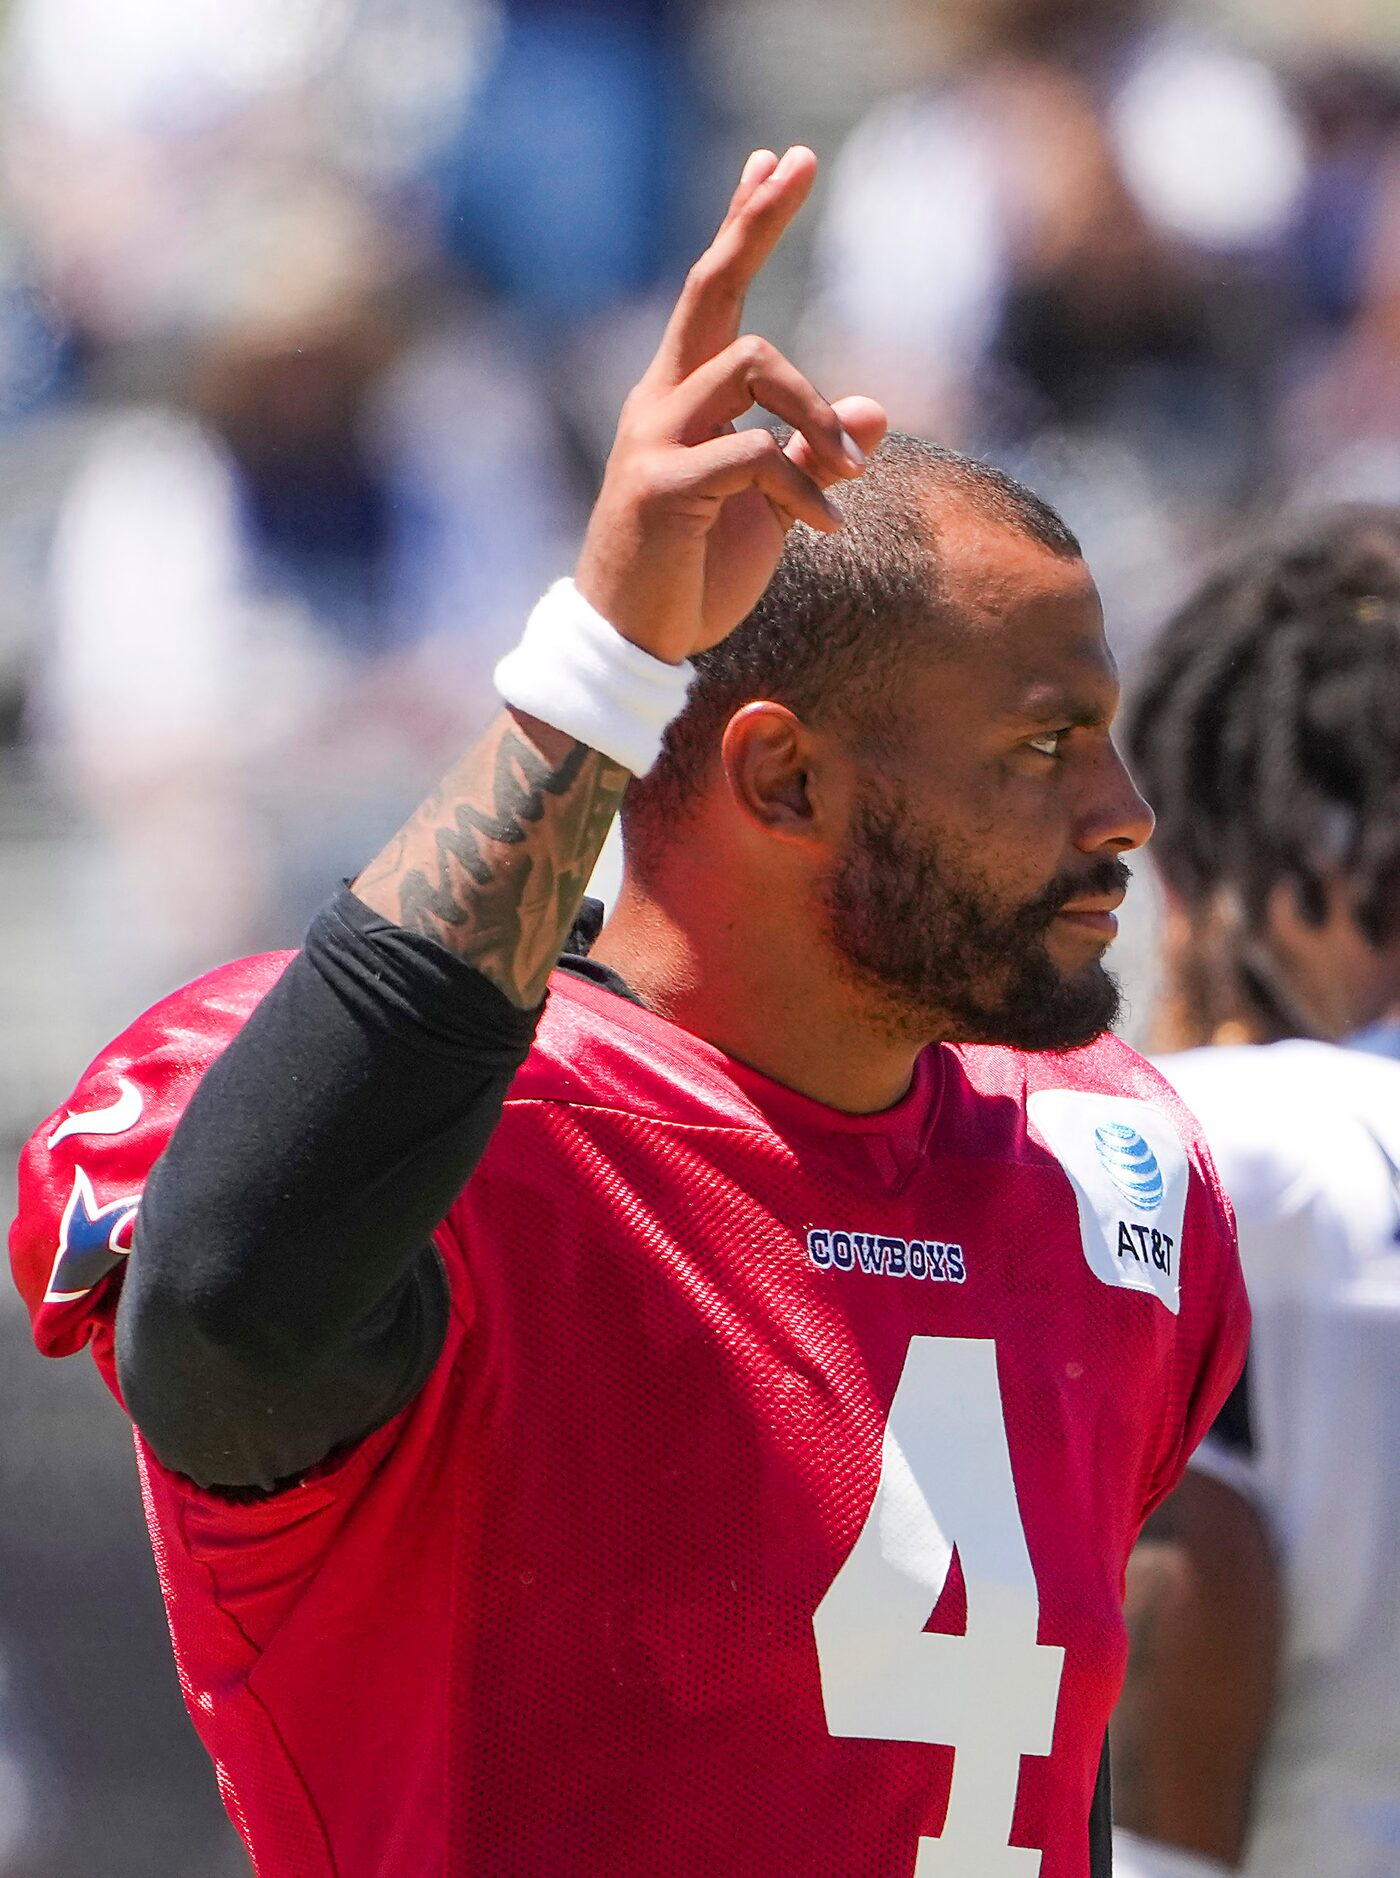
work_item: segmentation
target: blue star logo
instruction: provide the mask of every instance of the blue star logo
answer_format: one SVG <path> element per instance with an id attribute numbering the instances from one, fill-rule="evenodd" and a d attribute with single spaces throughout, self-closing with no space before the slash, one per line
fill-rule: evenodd
<path id="1" fill-rule="evenodd" d="M 131 1232 L 139 1205 L 139 1196 L 128 1196 L 99 1207 L 90 1177 L 79 1167 L 75 1169 L 73 1188 L 61 1219 L 59 1243 L 45 1297 L 48 1303 L 69 1302 L 86 1294 L 131 1251 Z"/>

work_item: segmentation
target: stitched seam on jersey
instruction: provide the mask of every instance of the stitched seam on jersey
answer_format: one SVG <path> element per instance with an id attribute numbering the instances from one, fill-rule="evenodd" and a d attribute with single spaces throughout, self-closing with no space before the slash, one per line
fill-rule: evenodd
<path id="1" fill-rule="evenodd" d="M 754 1124 L 693 1122 L 604 1103 L 577 1101 L 566 1097 L 522 1096 L 508 1097 L 502 1109 L 530 1107 L 617 1116 L 644 1125 L 703 1134 L 711 1133 L 766 1138 L 791 1148 L 793 1139 L 785 1130 L 758 1114 Z M 1011 1154 L 999 1156 L 971 1153 L 957 1147 L 943 1148 L 930 1141 L 922 1151 L 925 1165 L 937 1159 L 956 1164 L 1023 1170 L 1050 1177 L 1063 1174 L 1062 1164 L 1045 1149 L 1045 1163 Z M 824 1133 L 820 1130 L 792 1131 L 819 1135 L 823 1142 L 856 1142 L 882 1139 L 880 1131 L 837 1129 Z M 470 1190 L 470 1176 L 461 1193 Z M 907 1185 L 908 1175 L 898 1185 Z"/>
<path id="2" fill-rule="evenodd" d="M 213 1605 L 246 1642 L 253 1653 L 254 1662 L 240 1679 L 239 1687 L 243 1696 L 254 1704 L 264 1719 L 285 1765 L 303 1798 L 321 1836 L 327 1862 L 327 1878 L 339 1878 L 338 1867 L 324 1818 L 278 1725 L 261 1696 L 252 1690 L 250 1680 L 253 1668 L 264 1656 L 264 1650 L 252 1642 L 242 1624 L 225 1606 L 216 1590 L 216 1580 L 211 1568 L 198 1559 L 190 1544 L 185 1528 L 185 1510 L 182 1503 L 177 1503 L 176 1516 L 185 1553 L 191 1564 L 207 1579 Z"/>
<path id="3" fill-rule="evenodd" d="M 577 1100 L 562 1096 L 511 1096 L 505 1101 L 504 1108 L 523 1107 L 553 1108 L 622 1116 L 637 1122 L 661 1127 L 702 1132 L 769 1135 L 786 1140 L 781 1130 L 756 1111 L 757 1118 L 753 1124 L 692 1122 L 612 1104 Z M 1010 1154 L 971 1153 L 957 1147 L 938 1151 L 947 1158 L 972 1165 L 1016 1168 L 1051 1175 L 1062 1171 L 1060 1162 L 1047 1150 L 1033 1144 L 1045 1157 L 1043 1162 Z M 847 1140 L 880 1139 L 880 1130 L 846 1130 L 837 1128 L 824 1135 L 824 1139 Z"/>
<path id="4" fill-rule="evenodd" d="M 526 1107 L 611 1116 L 646 1127 L 706 1136 L 721 1135 L 770 1143 L 797 1161 L 803 1152 L 824 1154 L 847 1143 L 864 1143 L 881 1138 L 878 1132 L 832 1130 L 825 1133 L 817 1129 L 788 1131 L 760 1115 L 753 1125 L 691 1122 L 615 1106 L 547 1097 L 520 1097 L 512 1106 Z M 894 1188 L 900 1192 L 917 1168 L 913 1168 Z M 454 1207 L 470 1189 L 470 1177 Z M 925 1159 L 931 1161 L 932 1155 L 925 1149 Z"/>
<path id="5" fill-rule="evenodd" d="M 206 1579 L 212 1604 L 244 1640 L 253 1654 L 254 1663 L 239 1679 L 240 1695 L 254 1704 L 266 1723 L 281 1758 L 305 1804 L 320 1836 L 326 1861 L 325 1878 L 341 1878 L 324 1818 L 279 1727 L 261 1696 L 252 1690 L 250 1682 L 253 1667 L 264 1655 L 262 1648 L 254 1644 L 241 1623 L 225 1606 L 217 1591 L 217 1581 L 211 1568 L 197 1556 L 191 1545 L 186 1528 L 185 1505 L 182 1499 L 174 1499 L 175 1518 L 185 1558 Z M 236 1784 L 223 1761 L 230 1787 L 241 1794 L 242 1783 Z M 145 1458 L 138 1446 L 138 1461 L 144 1484 Z M 240 1810 L 247 1815 L 240 1796 Z"/>
<path id="6" fill-rule="evenodd" d="M 757 1112 L 753 1124 L 692 1122 L 611 1105 L 571 1100 L 565 1097 L 508 1097 L 502 1108 L 526 1107 L 614 1117 L 643 1126 L 704 1136 L 719 1135 L 770 1143 L 782 1153 L 799 1163 L 804 1155 L 817 1155 L 830 1161 L 840 1172 L 840 1150 L 856 1144 L 868 1145 L 889 1139 L 879 1130 L 822 1130 L 818 1127 L 788 1129 Z M 881 1183 L 892 1197 L 901 1197 L 917 1174 L 930 1168 L 938 1160 L 955 1161 L 961 1157 L 941 1151 L 932 1142 L 935 1124 L 911 1159 L 910 1165 L 893 1180 Z M 452 1205 L 454 1209 L 470 1191 L 471 1176 Z M 1025 1166 L 1026 1162 L 988 1162 L 991 1166 Z M 471 1260 L 463 1251 L 470 1271 Z"/>
<path id="7" fill-rule="evenodd" d="M 207 1579 L 213 1605 L 236 1631 L 256 1660 L 263 1658 L 296 1608 L 300 1605 L 325 1566 L 326 1554 L 324 1547 L 292 1604 L 278 1621 L 267 1639 L 261 1644 L 251 1636 L 241 1621 L 221 1598 L 217 1574 L 190 1537 L 187 1526 L 187 1501 L 183 1495 L 171 1495 L 184 1553 L 191 1565 Z M 346 1459 L 358 1465 L 366 1450 L 377 1443 L 392 1421 L 364 1438 Z M 293 1485 L 279 1493 L 248 1503 L 252 1508 L 283 1505 L 300 1489 Z M 332 1475 L 337 1487 L 327 1505 L 337 1505 L 342 1476 Z M 240 1502 L 220 1502 L 221 1510 L 241 1511 Z M 386 1450 L 394 1443 L 382 1443 Z"/>
<path id="8" fill-rule="evenodd" d="M 586 1101 L 577 1101 L 562 1097 L 522 1097 L 508 1097 L 504 1107 L 527 1107 L 554 1108 L 622 1116 L 630 1120 L 651 1125 L 702 1132 L 765 1136 L 778 1133 L 771 1123 L 760 1117 L 753 1124 L 688 1122 L 671 1117 L 650 1114 L 619 1105 Z M 841 1131 L 835 1131 L 837 1138 L 842 1138 Z"/>
<path id="9" fill-rule="evenodd" d="M 255 1704 L 265 1720 L 286 1768 L 303 1798 L 322 1840 L 326 1859 L 326 1878 L 340 1878 L 340 1868 L 332 1847 L 326 1824 L 319 1807 L 315 1801 L 296 1761 L 288 1748 L 281 1731 L 261 1697 L 252 1691 L 245 1676 L 242 1685 L 244 1695 Z"/>

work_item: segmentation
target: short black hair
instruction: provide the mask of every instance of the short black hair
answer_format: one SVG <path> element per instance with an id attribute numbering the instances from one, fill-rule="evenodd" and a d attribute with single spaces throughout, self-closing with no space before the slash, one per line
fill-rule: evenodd
<path id="1" fill-rule="evenodd" d="M 845 528 L 830 537 L 800 524 L 790 530 L 776 573 L 753 611 L 727 638 L 695 659 L 696 674 L 685 709 L 669 728 L 661 755 L 647 776 L 631 783 L 624 805 L 624 833 L 630 859 L 643 858 L 655 838 L 685 814 L 733 712 L 759 698 L 782 703 L 807 722 L 838 722 L 859 739 L 876 740 L 909 645 L 952 623 L 940 575 L 938 501 L 940 495 L 1037 543 L 1062 559 L 1080 559 L 1080 544 L 1059 515 L 1034 493 L 996 467 L 912 436 L 892 432 L 872 455 L 864 476 L 834 492 L 846 516 Z"/>
<path id="2" fill-rule="evenodd" d="M 1149 650 L 1126 715 L 1126 748 L 1138 782 L 1158 815 L 1150 851 L 1170 888 L 1192 914 L 1226 911 L 1235 953 L 1215 961 L 1261 1016 L 1270 1017 L 1271 990 L 1247 965 L 1249 942 L 1265 933 L 1269 896 L 1278 882 L 1292 883 L 1302 915 L 1320 924 L 1326 914 L 1325 878 L 1339 872 L 1355 891 L 1357 924 L 1373 945 L 1400 931 L 1400 508 L 1356 505 L 1296 518 L 1236 551 L 1173 618 Z M 1196 1002 L 1229 992 L 1198 985 Z M 1211 1012 L 1197 1011 L 1196 1020 L 1209 1032 Z"/>

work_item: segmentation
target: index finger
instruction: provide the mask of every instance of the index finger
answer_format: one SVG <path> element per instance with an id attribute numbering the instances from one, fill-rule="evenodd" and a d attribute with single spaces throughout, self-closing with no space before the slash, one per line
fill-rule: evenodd
<path id="1" fill-rule="evenodd" d="M 713 242 L 691 269 L 645 380 L 658 389 L 673 388 L 738 337 L 746 292 L 809 195 L 817 169 L 817 158 L 809 148 L 800 145 L 791 147 L 770 170 L 766 161 L 770 153 L 757 151 L 749 158 L 724 221 Z"/>

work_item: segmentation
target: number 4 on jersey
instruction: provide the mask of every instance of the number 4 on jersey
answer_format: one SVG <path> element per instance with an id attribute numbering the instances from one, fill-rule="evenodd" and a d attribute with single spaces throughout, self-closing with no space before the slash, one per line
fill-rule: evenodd
<path id="1" fill-rule="evenodd" d="M 1036 1878 L 1042 1853 L 1009 1845 L 1022 1755 L 1050 1752 L 1064 1658 L 1063 1648 L 1038 1644 L 1039 1597 L 1015 1495 L 993 1342 L 916 1336 L 910 1344 L 884 1432 L 882 1467 L 874 1501 L 856 1543 L 818 1607 L 814 1623 L 828 1727 L 833 1735 L 952 1745 L 955 1754 L 946 1821 L 941 1838 L 920 1838 L 914 1878 Z M 965 1635 L 927 1634 L 924 1628 L 946 1583 L 956 1545 L 965 1581 L 967 1608 Z"/>

